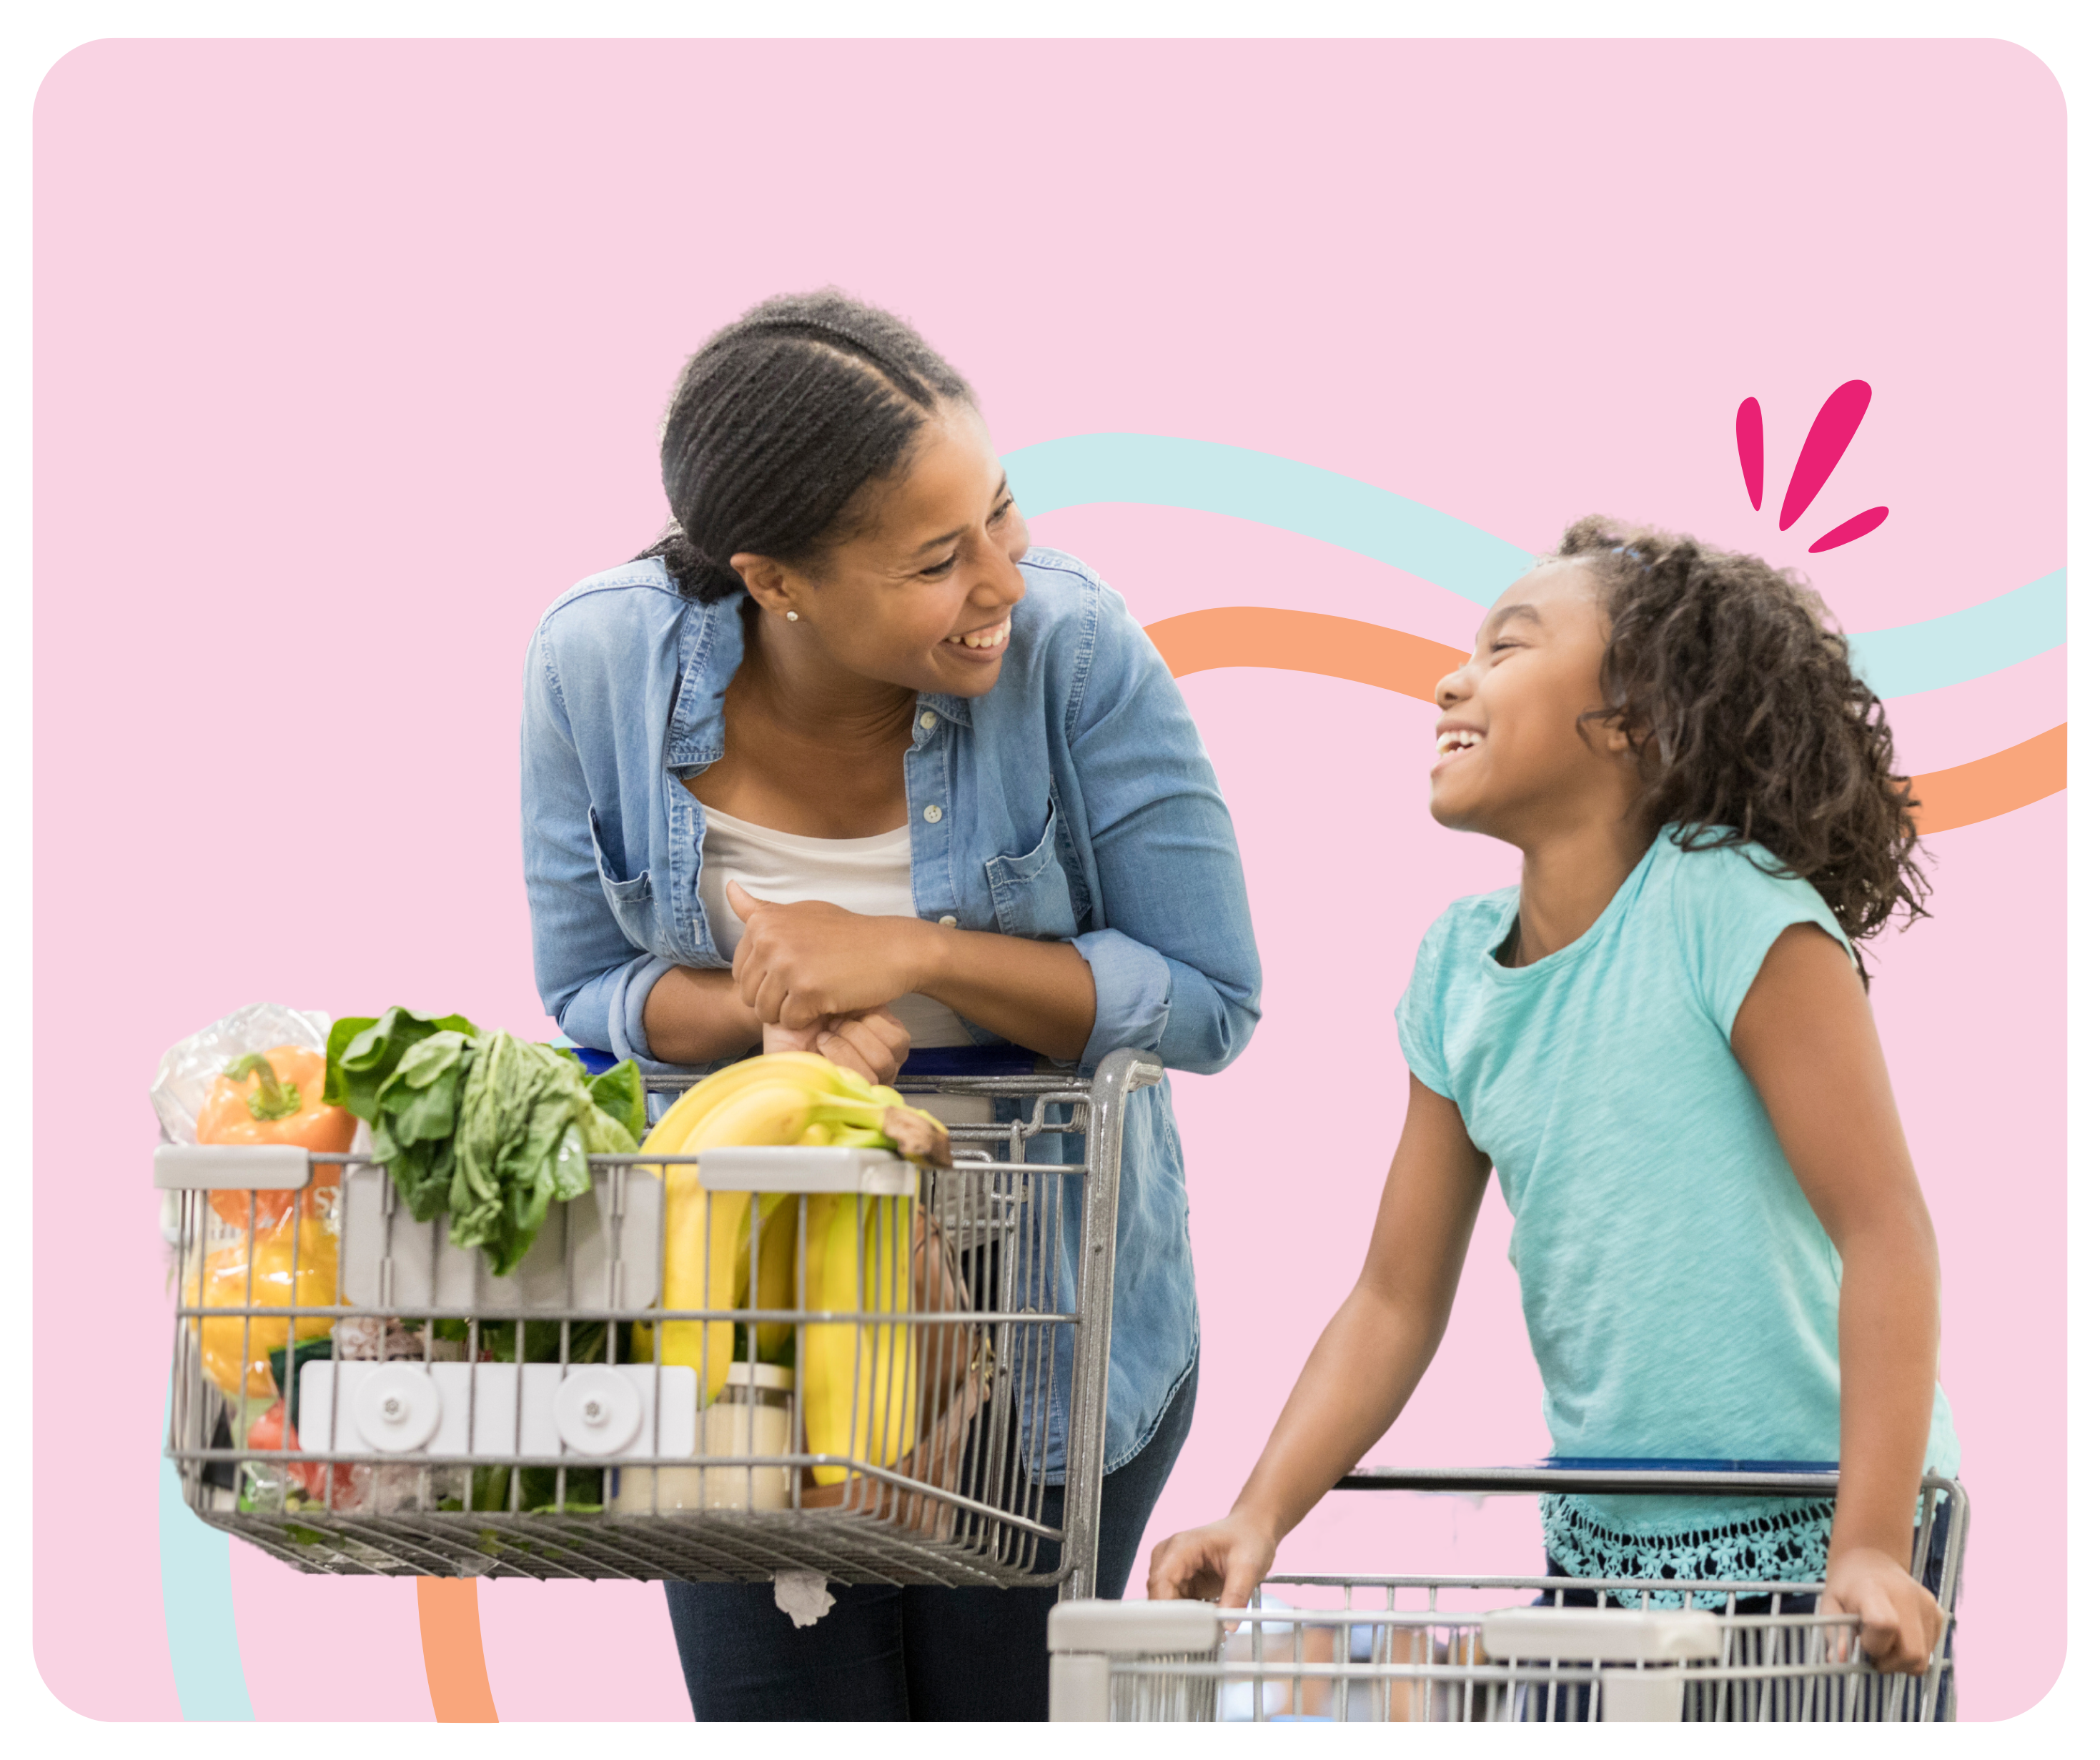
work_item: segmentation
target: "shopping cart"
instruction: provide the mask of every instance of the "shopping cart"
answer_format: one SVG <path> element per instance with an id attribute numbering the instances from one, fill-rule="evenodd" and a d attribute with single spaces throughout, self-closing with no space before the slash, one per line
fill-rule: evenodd
<path id="1" fill-rule="evenodd" d="M 160 1146 L 154 1180 L 179 1195 L 177 1305 L 169 1449 L 196 1515 L 304 1572 L 759 1582 L 796 1569 L 847 1583 L 1050 1586 L 1084 1597 L 1093 1584 L 1123 1120 L 1129 1094 L 1162 1079 L 1158 1059 L 1123 1049 L 1083 1082 L 1063 1073 L 899 1079 L 900 1090 L 978 1119 L 950 1125 L 953 1168 L 924 1168 L 883 1152 L 846 1148 L 723 1150 L 695 1156 L 590 1156 L 591 1191 L 552 1208 L 533 1247 L 507 1278 L 448 1240 L 446 1217 L 417 1223 L 376 1162 L 281 1147 Z M 704 1305 L 666 1306 L 677 1254 L 702 1253 Z M 792 1300 L 762 1306 L 761 1254 L 792 1245 Z M 813 1230 L 836 1244 L 823 1302 L 809 1283 Z M 742 1278 L 716 1276 L 732 1253 L 741 1256 Z M 1052 1449 L 1053 1416 L 1064 1419 L 1063 1459 Z"/>
<path id="2" fill-rule="evenodd" d="M 1967 1529 L 1968 1498 L 1957 1481 L 1926 1477 L 1912 1573 L 1935 1590 L 1946 1622 L 1924 1675 L 1879 1675 L 1859 1651 L 1857 1618 L 1814 1612 L 1818 1584 L 1520 1577 L 1303 1575 L 1270 1578 L 1247 1611 L 1195 1601 L 1064 1603 L 1052 1613 L 1052 1721 L 1455 1721 L 1917 1722 L 1953 1718 L 1952 1613 Z M 1338 1489 L 1400 1489 L 1479 1495 L 1534 1492 L 1834 1497 L 1835 1472 L 1544 1468 L 1449 1472 L 1379 1470 L 1349 1475 Z M 1684 1607 L 1686 1590 L 1718 1608 Z"/>

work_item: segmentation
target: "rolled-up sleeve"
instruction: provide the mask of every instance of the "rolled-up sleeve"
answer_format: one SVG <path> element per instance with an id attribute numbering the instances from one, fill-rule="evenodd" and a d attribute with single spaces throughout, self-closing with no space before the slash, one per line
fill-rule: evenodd
<path id="1" fill-rule="evenodd" d="M 1224 1069 L 1246 1046 L 1260 1018 L 1260 968 L 1237 842 L 1217 780 L 1180 692 L 1159 653 L 1114 593 L 1101 587 L 1093 658 L 1074 706 L 1069 731 L 1098 887 L 1093 930 L 1073 939 L 1091 967 L 1096 990 L 1096 1019 L 1082 1061 L 1091 1065 L 1122 1045 L 1156 1051 L 1167 1067 L 1202 1074 Z"/>
<path id="2" fill-rule="evenodd" d="M 535 636 L 525 668 L 521 746 L 522 834 L 536 989 L 562 1033 L 579 1045 L 651 1063 L 641 1015 L 651 987 L 672 963 L 636 948 L 621 930 L 604 895 L 590 829 L 591 798 L 543 629 Z"/>

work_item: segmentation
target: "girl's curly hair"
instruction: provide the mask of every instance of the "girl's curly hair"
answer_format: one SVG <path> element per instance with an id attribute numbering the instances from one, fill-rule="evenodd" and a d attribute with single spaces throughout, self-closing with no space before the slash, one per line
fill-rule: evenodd
<path id="1" fill-rule="evenodd" d="M 1899 911 L 1902 926 L 1922 915 L 1930 887 L 1923 873 L 1910 778 L 1895 773 L 1893 741 L 1881 701 L 1854 672 L 1846 639 L 1827 625 L 1824 603 L 1801 579 L 1753 556 L 1716 551 L 1691 538 L 1591 516 L 1567 528 L 1557 554 L 1593 570 L 1608 627 L 1600 679 L 1606 707 L 1591 715 L 1631 734 L 1648 785 L 1638 808 L 1686 847 L 1761 846 L 1789 873 L 1811 882 L 1855 942 L 1875 934 Z"/>

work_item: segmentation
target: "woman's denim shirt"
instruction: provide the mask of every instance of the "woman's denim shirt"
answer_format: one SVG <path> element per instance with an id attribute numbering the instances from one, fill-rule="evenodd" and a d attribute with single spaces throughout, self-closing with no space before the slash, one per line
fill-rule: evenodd
<path id="1" fill-rule="evenodd" d="M 904 764 L 916 913 L 971 930 L 1070 942 L 1091 965 L 1098 1003 L 1082 1071 L 1119 1046 L 1154 1051 L 1169 1067 L 1211 1074 L 1245 1048 L 1259 1017 L 1260 969 L 1235 838 L 1213 770 L 1168 668 L 1118 595 L 1073 557 L 1038 547 L 1020 565 L 1026 581 L 999 683 L 983 697 L 920 697 Z M 538 992 L 567 1037 L 663 1072 L 678 1068 L 651 1058 L 642 1020 L 648 990 L 672 966 L 725 968 L 699 898 L 706 813 L 684 783 L 723 755 L 723 693 L 743 653 L 741 596 L 706 606 L 681 595 L 654 558 L 589 578 L 558 600 L 540 623 L 526 669 L 522 750 L 524 858 Z M 1113 1471 L 1142 1449 L 1195 1358 L 1198 1320 L 1181 1156 L 1167 1085 L 1131 1097 L 1123 1144 L 1105 1465 Z M 1052 1406 L 1046 1446 L 1053 1481 L 1062 1476 L 1064 1414 Z M 1031 1159 L 1063 1159 L 1060 1138 L 1031 1142 Z M 1068 1256 L 1079 1239 L 1076 1190 L 1064 1226 Z M 1070 1264 L 1058 1279 L 1065 1312 L 1072 1299 Z M 1061 1349 L 1058 1384 L 1069 1386 L 1069 1350 Z M 979 1044 L 1005 1042 L 970 1023 Z"/>

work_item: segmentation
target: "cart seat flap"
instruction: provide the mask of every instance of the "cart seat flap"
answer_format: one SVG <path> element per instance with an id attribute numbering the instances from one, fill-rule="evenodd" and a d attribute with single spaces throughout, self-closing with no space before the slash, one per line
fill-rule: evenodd
<path id="1" fill-rule="evenodd" d="M 900 1196 L 917 1191 L 917 1173 L 913 1164 L 885 1151 L 836 1146 L 737 1146 L 705 1151 L 698 1157 L 698 1183 L 704 1190 L 771 1193 L 860 1194 L 873 1196 Z"/>
<path id="2" fill-rule="evenodd" d="M 1211 1603 L 1191 1600 L 1152 1601 L 1073 1600 L 1056 1604 L 1049 1615 L 1048 1647 L 1052 1652 L 1090 1652 L 1117 1655 L 1202 1654 L 1215 1652 L 1220 1641 L 1222 1621 L 1228 1616 Z"/>
<path id="3" fill-rule="evenodd" d="M 162 1143 L 155 1148 L 153 1186 L 161 1190 L 301 1190 L 309 1184 L 311 1167 L 307 1150 L 293 1145 L 182 1145 Z"/>
<path id="4" fill-rule="evenodd" d="M 1489 1613 L 1483 1620 L 1482 1637 L 1488 1656 L 1496 1661 L 1655 1662 L 1714 1660 L 1721 1656 L 1725 1637 L 1718 1616 L 1707 1610 L 1523 1607 Z"/>

